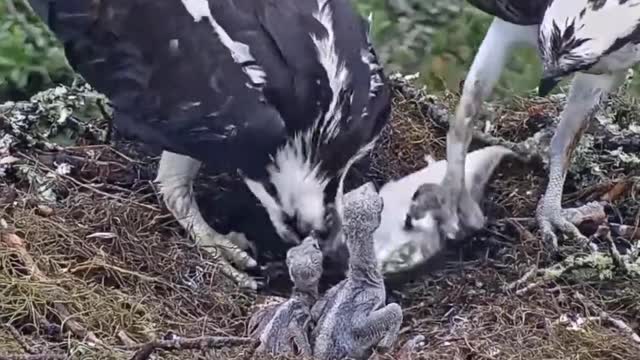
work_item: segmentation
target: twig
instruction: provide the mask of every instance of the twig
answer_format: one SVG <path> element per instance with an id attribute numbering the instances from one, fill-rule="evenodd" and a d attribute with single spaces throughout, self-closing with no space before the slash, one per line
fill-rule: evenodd
<path id="1" fill-rule="evenodd" d="M 28 353 L 31 354 L 35 354 L 39 353 L 39 351 L 33 347 L 28 344 L 24 338 L 16 328 L 12 325 L 8 323 L 7 323 L 2 326 L 13 336 L 13 337 L 18 344 Z"/>
<path id="2" fill-rule="evenodd" d="M 534 266 L 526 272 L 521 278 L 504 287 L 504 290 L 509 291 L 513 290 L 531 279 L 538 273 L 538 269 L 537 266 Z"/>
<path id="3" fill-rule="evenodd" d="M 640 240 L 640 230 L 637 226 L 628 225 L 613 223 L 609 223 L 610 229 L 613 235 L 620 237 L 626 238 L 630 240 Z"/>
<path id="4" fill-rule="evenodd" d="M 548 282 L 559 278 L 565 273 L 583 265 L 580 261 L 578 261 L 572 256 L 563 261 L 545 269 L 534 270 L 533 274 L 526 273 L 524 277 L 529 275 L 529 279 L 536 275 L 541 276 L 541 279 L 529 284 L 525 287 L 516 291 L 516 295 L 521 296 L 526 294 L 532 290 L 541 286 Z M 528 280 L 521 281 L 519 280 L 515 283 L 522 284 Z"/>
<path id="5" fill-rule="evenodd" d="M 22 261 L 25 267 L 25 269 L 34 280 L 44 282 L 48 280 L 46 276 L 40 271 L 35 262 L 31 256 L 27 251 L 24 243 L 25 241 L 20 237 L 13 233 L 4 232 L 0 232 L 0 245 L 3 244 L 8 247 L 15 250 Z"/>
<path id="6" fill-rule="evenodd" d="M 125 332 L 121 330 L 116 335 L 118 338 L 125 346 L 132 347 L 136 346 L 136 342 L 128 336 Z"/>
<path id="7" fill-rule="evenodd" d="M 600 316 L 587 318 L 591 320 L 597 319 L 603 322 L 608 322 L 619 330 L 633 341 L 640 347 L 640 336 L 627 324 L 623 320 L 611 317 L 609 314 L 583 295 L 578 292 L 575 295 L 575 297 L 581 300 L 589 310 L 600 314 L 598 315 Z"/>
<path id="8" fill-rule="evenodd" d="M 86 184 L 70 176 L 66 175 L 57 175 L 72 182 L 78 186 L 92 191 L 100 195 L 127 203 L 145 208 L 155 212 L 160 212 L 161 210 L 153 206 L 145 204 L 115 195 L 102 191 L 98 189 L 93 186 Z M 19 152 L 18 154 L 24 158 L 29 160 L 51 171 L 49 167 L 38 160 L 26 154 Z"/>
<path id="9" fill-rule="evenodd" d="M 40 354 L 18 355 L 0 355 L 0 360 L 66 360 L 68 357 L 62 354 L 55 354 L 47 353 L 45 354 Z"/>
<path id="10" fill-rule="evenodd" d="M 106 270 L 111 270 L 123 274 L 134 276 L 149 282 L 160 283 L 164 285 L 171 286 L 161 279 L 149 276 L 129 270 L 113 265 L 108 264 L 100 259 L 90 260 L 77 265 L 67 271 L 74 273 L 85 270 L 90 270 L 96 268 L 102 268 Z"/>
<path id="11" fill-rule="evenodd" d="M 638 345 L 640 345 L 640 336 L 636 333 L 634 331 L 631 327 L 622 320 L 610 317 L 609 313 L 602 312 L 599 317 L 602 321 L 611 323 L 615 327 L 628 337 Z"/>
<path id="12" fill-rule="evenodd" d="M 612 259 L 615 265 L 625 274 L 629 272 L 627 265 L 621 255 L 611 235 L 611 232 L 608 226 L 605 231 L 603 229 L 602 235 L 608 242 L 610 246 L 610 251 Z"/>
<path id="13" fill-rule="evenodd" d="M 95 344 L 100 345 L 104 345 L 102 341 L 97 338 L 94 333 L 87 330 L 75 320 L 71 318 L 72 316 L 63 304 L 59 303 L 55 303 L 54 306 L 55 309 L 62 318 L 63 328 L 66 329 L 72 333 L 77 337 L 81 339 L 85 339 Z"/>
<path id="14" fill-rule="evenodd" d="M 194 338 L 179 338 L 171 340 L 155 340 L 147 343 L 141 346 L 131 359 L 132 360 L 147 360 L 153 352 L 158 349 L 170 351 L 173 350 L 188 350 L 218 348 L 242 345 L 255 344 L 256 340 L 245 337 L 228 337 L 206 336 Z"/>

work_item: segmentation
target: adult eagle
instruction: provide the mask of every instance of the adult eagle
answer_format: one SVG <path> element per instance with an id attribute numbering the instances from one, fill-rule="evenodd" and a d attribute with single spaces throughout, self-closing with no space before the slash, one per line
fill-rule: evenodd
<path id="1" fill-rule="evenodd" d="M 538 89 L 540 97 L 547 95 L 563 77 L 575 74 L 566 104 L 551 142 L 550 151 L 549 181 L 546 191 L 537 208 L 537 220 L 545 240 L 555 248 L 557 244 L 556 230 L 570 236 L 585 239 L 575 225 L 596 212 L 604 211 L 601 204 L 593 203 L 574 209 L 562 209 L 561 202 L 564 182 L 573 151 L 589 120 L 604 98 L 622 84 L 628 69 L 640 61 L 640 0 L 468 0 L 471 4 L 495 17 L 477 53 L 465 80 L 463 92 L 447 136 L 447 152 L 448 168 L 443 184 L 448 190 L 445 208 L 447 215 L 441 225 L 442 230 L 453 238 L 461 227 L 479 228 L 483 222 L 483 215 L 477 203 L 472 200 L 464 186 L 465 157 L 471 138 L 471 125 L 483 102 L 491 94 L 514 47 L 521 45 L 538 48 L 544 72 Z"/>
<path id="2" fill-rule="evenodd" d="M 163 150 L 157 178 L 166 205 L 198 245 L 213 249 L 221 262 L 223 272 L 242 286 L 256 288 L 257 283 L 242 270 L 257 264 L 240 246 L 237 234 L 222 235 L 208 225 L 201 215 L 192 193 L 192 183 L 202 163 L 215 172 L 239 172 L 248 187 L 265 208 L 278 235 L 292 245 L 314 231 L 327 242 L 335 236 L 340 218 L 343 180 L 351 165 L 370 150 L 390 114 L 390 90 L 369 38 L 369 24 L 344 0 L 29 0 L 62 43 L 71 66 L 94 87 L 109 97 L 115 110 L 114 123 L 119 130 Z"/>

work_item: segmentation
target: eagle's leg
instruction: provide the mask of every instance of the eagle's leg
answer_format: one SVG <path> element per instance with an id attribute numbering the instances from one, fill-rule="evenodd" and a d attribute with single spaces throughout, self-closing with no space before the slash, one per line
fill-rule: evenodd
<path id="1" fill-rule="evenodd" d="M 444 211 L 448 220 L 441 225 L 448 237 L 453 238 L 460 229 L 461 224 L 473 230 L 478 230 L 484 226 L 484 216 L 479 205 L 473 200 L 465 186 L 464 172 L 466 155 L 472 136 L 472 122 L 479 112 L 483 101 L 490 96 L 514 47 L 519 46 L 537 46 L 537 36 L 538 26 L 522 26 L 509 23 L 495 17 L 478 51 L 464 83 L 463 92 L 454 117 L 452 118 L 447 136 L 447 171 L 443 183 L 447 191 L 445 207 Z"/>
<path id="2" fill-rule="evenodd" d="M 549 181 L 544 195 L 538 205 L 536 214 L 539 226 L 546 243 L 552 246 L 555 251 L 557 247 L 557 237 L 553 230 L 558 230 L 562 233 L 583 241 L 587 239 L 580 232 L 576 225 L 590 218 L 596 217 L 604 212 L 602 205 L 594 202 L 575 209 L 562 209 L 561 200 L 566 176 L 574 150 L 590 119 L 603 99 L 612 91 L 619 87 L 625 79 L 625 72 L 618 72 L 613 74 L 591 75 L 577 72 L 572 83 L 567 102 L 560 116 L 560 121 L 551 141 L 549 153 Z"/>
<path id="3" fill-rule="evenodd" d="M 189 157 L 163 150 L 160 161 L 157 176 L 155 181 L 159 183 L 160 192 L 167 207 L 183 228 L 187 230 L 197 246 L 202 247 L 211 253 L 221 266 L 221 271 L 241 286 L 256 289 L 257 285 L 256 281 L 232 266 L 231 262 L 242 269 L 256 266 L 256 261 L 241 249 L 244 235 L 235 233 L 221 235 L 209 226 L 202 216 L 193 193 L 193 182 L 201 166 L 200 162 Z"/>

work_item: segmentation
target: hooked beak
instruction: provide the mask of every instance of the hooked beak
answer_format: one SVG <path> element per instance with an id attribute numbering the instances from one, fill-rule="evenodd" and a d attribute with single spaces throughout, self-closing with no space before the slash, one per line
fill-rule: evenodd
<path id="1" fill-rule="evenodd" d="M 545 71 L 543 74 L 538 86 L 538 97 L 546 97 L 556 86 L 562 79 L 561 77 L 554 74 L 551 74 Z"/>
<path id="2" fill-rule="evenodd" d="M 540 97 L 544 97 L 548 95 L 562 79 L 554 77 L 550 77 L 548 78 L 543 78 L 540 82 L 538 88 L 538 96 Z"/>

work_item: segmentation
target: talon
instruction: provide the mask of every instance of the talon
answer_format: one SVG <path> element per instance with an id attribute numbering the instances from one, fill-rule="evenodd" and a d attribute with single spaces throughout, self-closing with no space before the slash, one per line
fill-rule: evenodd
<path id="1" fill-rule="evenodd" d="M 257 262 L 246 252 L 234 243 L 234 240 L 239 240 L 240 236 L 232 233 L 227 235 L 211 234 L 210 233 L 205 235 L 195 234 L 196 244 L 211 254 L 216 261 L 220 264 L 220 269 L 224 275 L 232 279 L 239 287 L 247 289 L 257 290 L 257 282 L 247 274 L 239 270 L 249 269 L 257 267 Z M 233 264 L 238 267 L 237 269 Z"/>
<path id="2" fill-rule="evenodd" d="M 202 248 L 211 254 L 214 259 L 220 266 L 222 273 L 234 280 L 240 287 L 256 289 L 258 285 L 248 275 L 235 268 L 232 263 L 243 269 L 257 267 L 257 262 L 244 250 L 252 246 L 243 234 L 232 232 L 225 236 L 220 234 L 210 227 L 202 215 L 193 194 L 193 181 L 201 165 L 200 162 L 184 155 L 163 151 L 161 157 L 156 180 L 159 184 L 159 189 L 167 208 L 182 227 L 187 231 L 197 247 Z"/>
<path id="3" fill-rule="evenodd" d="M 486 221 L 485 217 L 478 203 L 472 199 L 467 189 L 466 188 L 462 191 L 461 196 L 459 210 L 460 214 L 461 222 L 473 232 L 478 231 L 484 228 Z"/>
<path id="4" fill-rule="evenodd" d="M 585 246 L 589 246 L 589 240 L 585 235 L 581 233 L 577 226 L 587 221 L 592 221 L 598 223 L 606 222 L 606 215 L 603 204 L 596 202 L 589 203 L 577 208 L 562 209 L 555 206 L 551 207 L 545 205 L 545 199 L 543 198 L 540 203 L 537 210 L 537 216 L 539 227 L 542 233 L 545 243 L 552 247 L 553 252 L 558 250 L 558 238 L 554 230 L 558 231 L 567 238 L 575 241 Z"/>
<path id="5" fill-rule="evenodd" d="M 222 258 L 218 257 L 218 262 L 220 266 L 220 270 L 223 274 L 231 279 L 240 287 L 245 289 L 256 290 L 258 286 L 257 282 L 246 274 L 240 271 L 235 268 L 226 260 Z"/>

